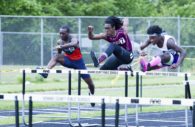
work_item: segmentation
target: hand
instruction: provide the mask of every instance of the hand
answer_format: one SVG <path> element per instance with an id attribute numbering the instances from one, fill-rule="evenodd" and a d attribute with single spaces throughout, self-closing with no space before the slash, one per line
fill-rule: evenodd
<path id="1" fill-rule="evenodd" d="M 62 48 L 61 45 L 58 45 L 54 47 L 54 49 L 58 49 L 57 50 Z"/>
<path id="2" fill-rule="evenodd" d="M 88 26 L 88 32 L 93 32 L 93 28 L 94 30 L 93 26 L 89 25 L 91 26 Z"/>
<path id="3" fill-rule="evenodd" d="M 176 64 L 172 64 L 170 67 L 170 69 L 176 69 L 179 65 L 175 63 Z"/>
<path id="4" fill-rule="evenodd" d="M 146 56 L 148 54 L 146 52 L 142 51 L 141 53 L 140 51 L 140 56 Z"/>
<path id="5" fill-rule="evenodd" d="M 62 40 L 60 39 L 58 40 L 57 41 L 57 45 L 60 45 L 62 42 Z"/>

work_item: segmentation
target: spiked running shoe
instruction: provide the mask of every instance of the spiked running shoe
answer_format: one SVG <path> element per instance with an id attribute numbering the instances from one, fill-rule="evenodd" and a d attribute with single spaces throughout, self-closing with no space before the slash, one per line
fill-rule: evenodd
<path id="1" fill-rule="evenodd" d="M 46 72 L 42 73 L 38 73 L 44 78 L 47 78 L 48 77 L 48 73 Z M 36 67 L 36 69 L 45 69 L 42 67 Z"/>
<path id="2" fill-rule="evenodd" d="M 91 50 L 90 55 L 94 64 L 94 67 L 98 67 L 99 65 L 97 58 L 95 55 L 94 51 L 92 51 Z"/>
<path id="3" fill-rule="evenodd" d="M 95 107 L 95 103 L 90 103 L 91 105 L 91 107 Z M 90 91 L 89 93 L 89 96 L 94 96 L 93 93 L 92 95 Z"/>
<path id="4" fill-rule="evenodd" d="M 140 68 L 142 72 L 146 72 L 147 70 L 147 65 L 148 65 L 147 61 L 143 58 L 141 58 L 140 61 Z"/>

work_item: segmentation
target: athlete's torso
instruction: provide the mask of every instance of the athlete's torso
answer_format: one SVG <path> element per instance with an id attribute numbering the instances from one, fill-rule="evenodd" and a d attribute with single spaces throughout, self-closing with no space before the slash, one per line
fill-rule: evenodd
<path id="1" fill-rule="evenodd" d="M 172 52 L 172 53 L 176 51 L 173 50 L 168 48 L 167 44 L 169 39 L 173 39 L 176 45 L 176 39 L 172 36 L 168 35 L 164 35 L 164 40 L 162 48 L 159 49 L 163 52 Z"/>
<path id="2" fill-rule="evenodd" d="M 64 55 L 70 59 L 73 60 L 78 60 L 82 58 L 82 56 L 81 51 L 79 47 L 72 46 L 70 47 L 61 49 L 64 51 Z M 70 43 L 72 40 L 72 38 L 69 34 L 68 41 L 65 43 Z"/>
<path id="3" fill-rule="evenodd" d="M 121 46 L 125 49 L 129 51 L 132 51 L 132 45 L 129 37 L 122 28 L 116 31 L 116 35 L 114 37 L 108 36 L 106 36 L 105 40 L 111 43 L 119 42 L 120 43 L 116 43 Z"/>

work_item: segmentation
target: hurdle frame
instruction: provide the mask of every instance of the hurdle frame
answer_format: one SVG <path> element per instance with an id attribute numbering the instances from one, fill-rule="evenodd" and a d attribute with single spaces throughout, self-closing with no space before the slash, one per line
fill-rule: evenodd
<path id="1" fill-rule="evenodd" d="M 98 103 L 102 103 L 102 108 L 103 106 L 104 108 L 107 103 L 115 104 L 115 115 L 116 121 L 115 125 L 117 126 L 117 120 L 119 113 L 118 109 L 120 109 L 119 107 L 117 110 L 117 104 L 122 104 L 141 105 L 156 105 L 156 106 L 160 105 L 165 106 L 169 105 L 178 106 L 183 106 L 187 107 L 191 106 L 193 107 L 192 116 L 192 126 L 195 127 L 195 99 L 183 99 L 175 98 L 177 99 L 153 98 L 139 98 L 121 97 L 105 97 L 97 96 L 93 97 L 89 96 L 77 96 L 69 95 L 65 96 L 49 95 L 42 95 L 44 96 L 30 94 L 25 96 L 30 99 L 29 100 L 29 121 L 31 121 L 30 119 L 33 119 L 33 114 L 30 112 L 33 112 L 33 107 L 32 102 L 34 101 L 61 102 L 65 102 L 70 101 L 78 103 L 78 101 L 81 102 L 86 103 L 93 102 Z M 0 100 L 7 100 L 18 101 L 22 100 L 22 95 L 10 94 L 3 94 L 5 95 L 0 95 Z M 15 103 L 15 118 L 18 119 L 19 117 L 18 108 L 18 104 Z M 105 108 L 101 111 L 102 113 L 102 126 L 105 122 Z M 160 100 L 161 103 L 151 103 L 151 100 L 155 100 L 153 99 Z M 29 125 L 31 125 L 31 122 L 29 122 Z M 16 121 L 16 125 L 18 124 Z M 104 119 L 103 117 L 104 114 Z"/>
<path id="2" fill-rule="evenodd" d="M 23 99 L 22 110 L 22 114 L 23 122 L 25 126 L 28 125 L 25 121 L 25 106 L 24 102 L 25 96 L 24 98 L 25 94 L 25 87 L 26 75 L 25 70 L 21 71 L 23 72 L 23 87 L 22 91 Z M 140 80 L 142 81 L 142 77 L 140 79 L 140 74 L 139 74 L 140 72 L 135 72 L 136 76 L 136 97 L 139 97 L 139 92 L 142 96 L 142 82 L 141 83 L 140 85 Z M 132 76 L 132 72 L 130 73 L 129 73 L 125 71 L 122 72 L 125 74 L 125 97 L 128 97 L 128 74 Z M 71 74 L 72 70 L 67 70 L 68 72 L 68 95 L 71 95 Z M 77 71 L 78 75 L 78 95 L 81 95 L 81 79 L 80 77 L 81 71 Z M 77 107 L 78 111 L 77 120 L 78 126 L 83 126 L 81 125 L 80 116 L 80 104 L 78 104 L 78 109 Z M 128 116 L 127 114 L 128 110 L 128 106 L 129 105 L 125 104 L 125 109 L 126 113 L 125 111 L 126 126 L 128 126 L 128 120 L 127 122 Z M 70 126 L 71 126 L 75 127 L 74 126 L 71 120 L 71 117 L 69 117 L 69 122 Z M 38 73 L 37 70 L 29 70 L 33 73 Z M 62 73 L 62 70 L 56 70 L 56 73 Z M 113 73 L 114 75 L 114 70 L 113 72 L 111 71 L 106 71 L 109 72 L 111 74 Z M 136 105 L 136 110 L 138 107 L 138 105 Z M 95 70 L 95 72 L 98 72 L 98 70 Z M 49 72 L 50 73 L 47 69 L 46 72 Z M 141 72 L 141 77 L 143 74 Z M 67 105 L 71 107 L 71 103 L 70 105 Z M 138 113 L 137 116 L 138 118 Z M 44 70 L 43 71 L 44 73 Z M 71 115 L 71 112 L 70 113 Z"/>

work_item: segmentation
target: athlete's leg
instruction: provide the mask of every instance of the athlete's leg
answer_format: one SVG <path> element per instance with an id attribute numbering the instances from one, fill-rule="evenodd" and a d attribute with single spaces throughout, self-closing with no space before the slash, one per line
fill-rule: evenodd
<path id="1" fill-rule="evenodd" d="M 109 46 L 104 53 L 102 53 L 98 59 L 99 63 L 103 62 L 106 58 L 113 54 L 120 60 L 124 62 L 124 64 L 126 64 L 130 63 L 133 59 L 133 53 L 126 50 L 122 47 L 118 45 L 114 44 L 110 44 Z"/>
<path id="2" fill-rule="evenodd" d="M 93 82 L 89 74 L 81 74 L 82 79 L 87 83 L 89 89 L 91 94 L 94 94 L 95 92 L 95 87 Z M 73 62 L 73 59 L 70 66 L 69 64 L 69 68 L 71 65 L 71 68 L 85 70 L 87 69 L 84 62 L 82 58 L 78 60 L 74 60 Z"/>
<path id="3" fill-rule="evenodd" d="M 56 55 L 53 57 L 52 57 L 47 66 L 48 69 L 51 69 L 56 66 L 57 63 L 64 64 L 64 55 L 62 54 L 58 54 Z"/>
<path id="4" fill-rule="evenodd" d="M 171 58 L 170 54 L 171 55 L 170 53 L 164 53 L 161 55 L 153 57 L 153 59 L 149 62 L 147 62 L 147 61 L 143 56 L 140 60 L 141 69 L 143 72 L 148 71 L 154 70 L 164 67 L 164 64 L 168 62 L 168 60 L 169 62 Z"/>
<path id="5" fill-rule="evenodd" d="M 100 68 L 100 70 L 117 70 L 119 66 L 123 64 L 124 63 L 117 58 L 116 57 L 115 55 L 111 55 L 108 59 Z"/>
<path id="6" fill-rule="evenodd" d="M 89 95 L 94 95 L 95 91 L 95 86 L 89 74 L 81 74 L 82 79 L 85 81 L 88 86 L 88 88 L 90 91 Z M 81 70 L 85 69 L 86 70 L 87 69 L 84 62 L 82 58 L 79 60 L 73 61 L 72 64 L 73 68 L 76 69 L 81 69 Z M 95 103 L 91 103 L 91 106 L 94 107 L 95 105 Z"/>
<path id="7" fill-rule="evenodd" d="M 55 56 L 51 58 L 48 64 L 46 69 L 51 69 L 56 66 L 57 63 L 63 64 L 64 62 L 64 55 L 62 54 L 56 54 Z M 48 73 L 39 73 L 43 78 L 47 78 L 48 77 Z M 45 68 L 40 67 L 37 67 L 37 69 L 43 69 Z"/>
<path id="8" fill-rule="evenodd" d="M 83 78 L 83 79 L 88 85 L 88 89 L 89 89 L 91 94 L 93 95 L 95 92 L 95 86 L 90 76 L 88 77 Z"/>

